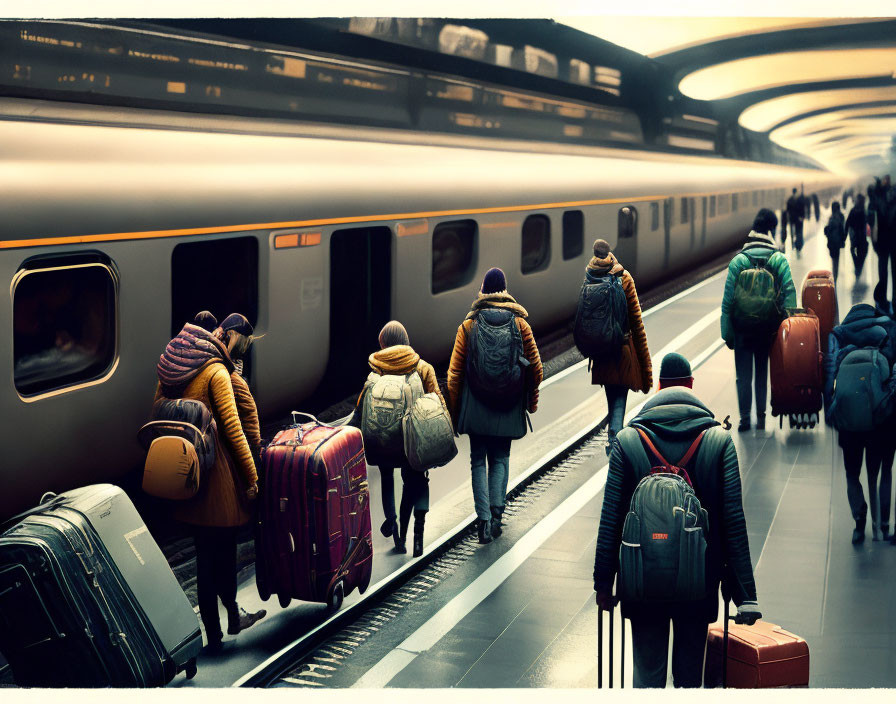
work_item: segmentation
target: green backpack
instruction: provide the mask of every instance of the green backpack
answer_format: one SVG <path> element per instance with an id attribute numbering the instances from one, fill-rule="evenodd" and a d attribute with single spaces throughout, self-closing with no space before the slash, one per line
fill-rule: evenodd
<path id="1" fill-rule="evenodd" d="M 751 267 L 741 271 L 736 279 L 731 310 L 732 325 L 738 332 L 750 334 L 774 334 L 782 318 L 778 302 L 778 287 L 774 276 L 767 267 L 771 254 L 767 257 L 755 258 L 745 252 L 742 253 L 751 261 Z"/>

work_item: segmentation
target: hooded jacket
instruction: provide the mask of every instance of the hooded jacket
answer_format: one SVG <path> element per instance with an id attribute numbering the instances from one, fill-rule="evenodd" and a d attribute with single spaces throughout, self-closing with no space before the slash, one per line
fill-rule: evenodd
<path id="1" fill-rule="evenodd" d="M 716 619 L 718 610 L 717 592 L 720 583 L 737 605 L 747 601 L 757 601 L 741 493 L 741 483 L 736 448 L 729 434 L 717 431 L 704 438 L 690 474 L 696 495 L 708 513 L 709 533 L 707 537 L 706 568 L 707 596 L 702 600 L 684 603 L 622 603 L 623 614 L 627 617 L 685 615 L 710 623 Z M 719 425 L 707 407 L 691 392 L 681 387 L 662 389 L 648 400 L 639 414 L 621 433 L 634 433 L 637 427 L 645 431 L 665 458 L 673 463 L 682 457 L 700 432 Z M 637 484 L 644 475 L 642 467 L 636 467 L 617 443 L 611 453 L 595 556 L 594 579 L 595 591 L 610 594 L 619 566 L 619 552 L 624 522 Z"/>
<path id="2" fill-rule="evenodd" d="M 731 308 L 733 301 L 735 286 L 739 274 L 753 266 L 750 256 L 758 258 L 768 257 L 766 267 L 774 276 L 778 292 L 778 307 L 783 315 L 784 308 L 796 308 L 796 293 L 789 264 L 784 256 L 779 250 L 772 235 L 751 231 L 741 251 L 730 261 L 721 308 L 721 335 L 729 348 L 740 347 L 755 342 L 770 344 L 772 335 L 766 340 L 754 340 L 735 331 L 731 318 Z"/>
<path id="3" fill-rule="evenodd" d="M 203 477 L 199 492 L 192 500 L 176 502 L 173 513 L 176 519 L 194 525 L 222 527 L 240 526 L 248 522 L 249 515 L 245 502 L 245 487 L 257 481 L 257 473 L 248 442 L 242 428 L 237 408 L 231 376 L 234 366 L 222 343 L 202 328 L 188 323 L 179 334 L 170 342 L 161 356 L 157 368 L 159 380 L 155 400 L 162 398 L 198 400 L 211 409 L 217 425 L 217 450 L 214 464 Z"/>
<path id="4" fill-rule="evenodd" d="M 491 294 L 479 294 L 472 304 L 471 309 L 458 329 L 449 365 L 447 380 L 448 405 L 458 433 L 472 433 L 481 435 L 517 438 L 523 437 L 526 432 L 525 412 L 534 413 L 537 409 L 539 395 L 538 388 L 543 378 L 543 367 L 531 328 L 526 320 L 528 312 L 505 291 Z M 465 382 L 467 343 L 477 313 L 485 309 L 509 311 L 513 314 L 522 339 L 523 354 L 530 364 L 526 371 L 526 392 L 517 406 L 507 411 L 497 411 L 487 407 L 474 396 Z"/>
<path id="5" fill-rule="evenodd" d="M 592 384 L 609 384 L 625 386 L 634 391 L 648 392 L 652 386 L 652 365 L 637 291 L 632 277 L 610 252 L 606 258 L 592 257 L 585 271 L 585 283 L 593 283 L 600 277 L 608 275 L 619 276 L 626 297 L 628 309 L 629 337 L 625 343 L 619 361 L 595 361 L 592 366 Z"/>

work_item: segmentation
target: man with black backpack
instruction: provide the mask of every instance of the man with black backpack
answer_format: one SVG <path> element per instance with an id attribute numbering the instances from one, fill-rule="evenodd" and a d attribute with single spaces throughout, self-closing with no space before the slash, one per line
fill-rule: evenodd
<path id="1" fill-rule="evenodd" d="M 738 458 L 733 440 L 689 389 L 694 381 L 686 358 L 673 352 L 664 358 L 660 370 L 660 391 L 647 402 L 638 416 L 619 434 L 610 458 L 595 558 L 594 584 L 598 606 L 609 611 L 621 600 L 622 616 L 631 620 L 635 687 L 664 687 L 666 682 L 670 619 L 674 630 L 672 668 L 675 687 L 701 687 L 708 625 L 718 617 L 718 591 L 721 582 L 723 595 L 737 604 L 737 623 L 753 624 L 760 617 L 742 503 Z"/>
<path id="2" fill-rule="evenodd" d="M 729 265 L 721 310 L 721 335 L 729 348 L 734 350 L 738 401 L 741 419 L 737 429 L 742 432 L 750 429 L 752 400 L 751 388 L 755 364 L 755 388 L 757 419 L 756 428 L 764 431 L 768 380 L 768 362 L 771 345 L 787 308 L 796 308 L 796 293 L 789 264 L 777 247 L 772 234 L 777 226 L 777 216 L 770 210 L 763 208 L 757 214 L 745 244 Z"/>
<path id="3" fill-rule="evenodd" d="M 486 274 L 479 294 L 457 332 L 447 376 L 448 403 L 457 432 L 470 435 L 472 484 L 480 543 L 487 543 L 500 535 L 509 475 L 509 460 L 511 441 L 523 437 L 527 431 L 528 414 L 537 411 L 539 385 L 543 377 L 542 364 L 532 331 L 526 320 L 528 313 L 507 291 L 504 271 L 493 267 Z"/>

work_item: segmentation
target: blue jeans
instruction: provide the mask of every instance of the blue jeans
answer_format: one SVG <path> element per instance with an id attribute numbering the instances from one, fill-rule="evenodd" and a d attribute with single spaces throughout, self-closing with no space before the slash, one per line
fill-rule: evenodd
<path id="1" fill-rule="evenodd" d="M 628 387 L 621 385 L 615 385 L 607 384 L 605 387 L 608 407 L 609 425 L 609 438 L 611 441 L 622 427 L 624 420 L 628 390 Z"/>
<path id="2" fill-rule="evenodd" d="M 489 520 L 491 517 L 490 506 L 504 506 L 509 476 L 509 459 L 511 438 L 470 434 L 471 469 L 474 503 L 477 516 L 480 520 Z"/>

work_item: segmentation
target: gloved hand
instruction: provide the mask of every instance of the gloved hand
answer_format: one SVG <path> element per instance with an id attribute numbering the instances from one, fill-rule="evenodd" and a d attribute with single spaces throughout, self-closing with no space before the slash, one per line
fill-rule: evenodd
<path id="1" fill-rule="evenodd" d="M 618 598 L 617 598 L 609 592 L 606 592 L 602 590 L 596 589 L 596 604 L 610 613 L 618 602 Z"/>
<path id="2" fill-rule="evenodd" d="M 254 482 L 247 488 L 246 493 L 248 500 L 253 500 L 257 498 L 258 494 L 258 486 L 257 482 Z"/>
<path id="3" fill-rule="evenodd" d="M 747 601 L 737 607 L 737 613 L 734 618 L 735 623 L 743 625 L 753 625 L 756 621 L 762 617 L 757 602 Z"/>

